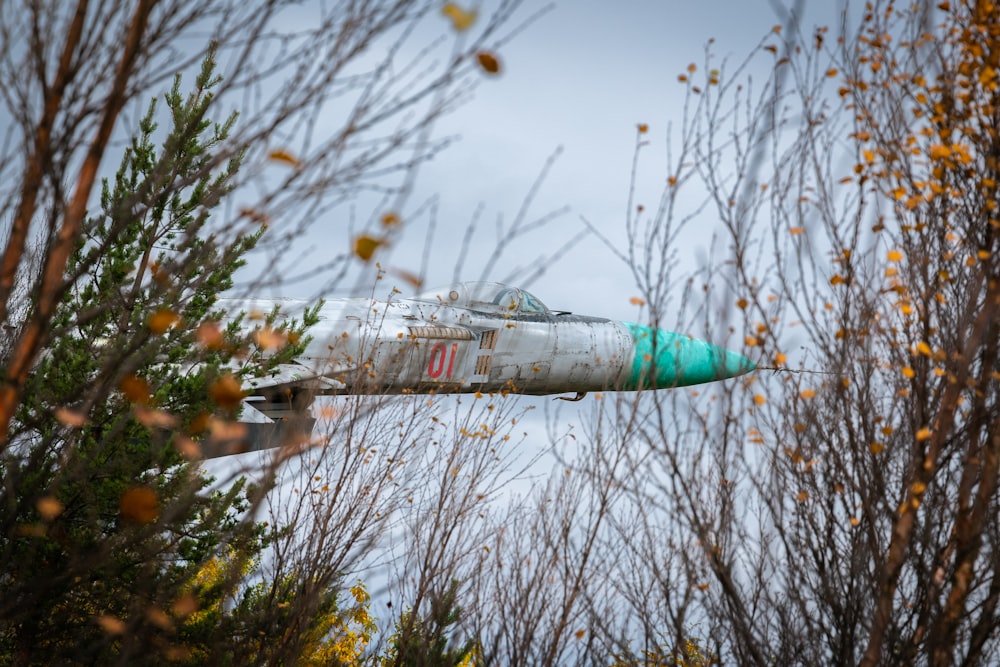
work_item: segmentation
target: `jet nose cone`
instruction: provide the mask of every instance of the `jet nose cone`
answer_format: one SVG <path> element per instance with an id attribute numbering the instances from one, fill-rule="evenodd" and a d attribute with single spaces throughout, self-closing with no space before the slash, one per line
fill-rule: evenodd
<path id="1" fill-rule="evenodd" d="M 665 330 L 625 322 L 635 341 L 635 353 L 630 375 L 621 388 L 632 390 L 642 388 L 669 388 L 711 382 L 739 376 L 755 369 L 756 364 L 740 354 L 698 339 Z"/>

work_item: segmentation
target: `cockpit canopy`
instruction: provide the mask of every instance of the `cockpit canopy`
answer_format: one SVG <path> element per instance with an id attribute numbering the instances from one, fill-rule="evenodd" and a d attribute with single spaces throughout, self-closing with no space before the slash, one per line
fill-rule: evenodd
<path id="1" fill-rule="evenodd" d="M 416 297 L 415 300 L 469 309 L 484 312 L 513 315 L 530 315 L 547 313 L 548 309 L 538 298 L 528 292 L 518 288 L 492 282 L 463 282 L 428 291 Z"/>

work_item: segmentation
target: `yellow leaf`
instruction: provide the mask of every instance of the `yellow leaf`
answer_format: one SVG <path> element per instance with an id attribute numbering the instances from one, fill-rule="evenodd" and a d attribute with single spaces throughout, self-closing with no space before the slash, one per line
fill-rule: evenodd
<path id="1" fill-rule="evenodd" d="M 454 29 L 458 32 L 464 31 L 471 27 L 475 22 L 477 18 L 477 14 L 476 10 L 464 10 L 456 4 L 451 2 L 446 2 L 441 9 L 441 14 L 450 20 Z"/>
<path id="2" fill-rule="evenodd" d="M 361 235 L 355 239 L 354 246 L 354 254 L 361 259 L 366 262 L 370 260 L 377 249 L 384 244 L 384 240 L 365 235 Z"/>
<path id="3" fill-rule="evenodd" d="M 930 438 L 932 434 L 931 430 L 925 427 L 921 429 L 915 434 L 915 438 L 919 441 L 922 441 Z"/>
<path id="4" fill-rule="evenodd" d="M 120 499 L 120 511 L 123 518 L 134 523 L 147 524 L 155 521 L 159 511 L 159 502 L 155 491 L 146 486 L 135 486 L 125 490 Z"/>
<path id="5" fill-rule="evenodd" d="M 755 404 L 758 406 L 764 405 L 767 401 L 766 397 L 761 394 L 756 394 L 753 398 Z"/>
<path id="6" fill-rule="evenodd" d="M 300 160 L 286 150 L 280 149 L 269 152 L 268 157 L 273 161 L 280 162 L 296 168 L 300 168 L 301 164 Z"/>
<path id="7" fill-rule="evenodd" d="M 147 323 L 151 332 L 156 335 L 163 334 L 175 324 L 179 322 L 181 318 L 177 313 L 169 309 L 162 308 L 156 311 L 149 318 Z"/>
<path id="8" fill-rule="evenodd" d="M 887 252 L 887 260 L 891 262 L 900 262 L 903 258 L 903 254 L 899 250 L 893 249 Z"/>
<path id="9" fill-rule="evenodd" d="M 911 379 L 916 375 L 914 371 L 911 367 L 905 366 L 907 367 L 903 367 L 901 371 L 904 376 Z"/>
<path id="10" fill-rule="evenodd" d="M 487 73 L 491 75 L 495 75 L 499 74 L 501 70 L 501 66 L 497 57 L 492 53 L 484 51 L 480 51 L 476 55 L 477 60 L 482 69 Z"/>
<path id="11" fill-rule="evenodd" d="M 775 365 L 780 365 L 784 364 L 787 360 L 787 356 L 783 353 L 777 351 L 774 356 L 774 361 Z"/>
<path id="12" fill-rule="evenodd" d="M 933 144 L 928 148 L 928 153 L 931 158 L 937 160 L 948 159 L 951 155 L 951 150 L 949 147 L 942 144 Z"/>
<path id="13" fill-rule="evenodd" d="M 932 356 L 932 351 L 928 343 L 922 341 L 917 344 L 916 348 L 918 352 L 926 356 Z"/>
<path id="14" fill-rule="evenodd" d="M 814 398 L 816 394 L 815 390 L 811 389 L 805 389 L 800 392 L 800 397 L 804 399 L 809 399 Z"/>

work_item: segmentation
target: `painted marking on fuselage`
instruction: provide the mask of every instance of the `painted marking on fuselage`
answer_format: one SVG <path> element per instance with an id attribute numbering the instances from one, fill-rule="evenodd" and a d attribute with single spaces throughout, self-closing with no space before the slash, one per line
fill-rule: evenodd
<path id="1" fill-rule="evenodd" d="M 458 343 L 453 343 L 449 346 L 443 342 L 437 342 L 432 346 L 429 359 L 427 371 L 429 377 L 433 379 L 439 379 L 443 374 L 446 379 L 452 378 L 455 360 L 458 348 Z"/>

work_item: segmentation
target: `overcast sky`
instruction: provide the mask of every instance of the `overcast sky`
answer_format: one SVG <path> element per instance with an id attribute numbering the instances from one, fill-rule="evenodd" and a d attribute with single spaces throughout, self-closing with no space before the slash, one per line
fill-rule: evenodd
<path id="1" fill-rule="evenodd" d="M 427 287 L 450 282 L 459 241 L 478 204 L 484 206 L 484 224 L 491 227 L 497 215 L 513 218 L 549 155 L 561 147 L 562 151 L 531 210 L 535 216 L 567 205 L 571 212 L 515 248 L 490 279 L 501 278 L 526 257 L 553 251 L 580 229 L 583 215 L 611 239 L 623 241 L 623 224 L 637 123 L 647 123 L 649 145 L 643 153 L 638 201 L 654 206 L 667 173 L 665 163 L 668 124 L 680 124 L 684 88 L 676 79 L 690 62 L 703 63 L 705 46 L 712 37 L 715 57 L 741 61 L 781 18 L 768 0 L 714 1 L 636 0 L 618 3 L 565 0 L 499 51 L 503 75 L 482 82 L 471 102 L 439 123 L 438 134 L 460 135 L 460 140 L 421 170 L 411 207 L 435 193 L 441 200 Z M 623 319 L 640 317 L 628 299 L 637 292 L 628 270 L 595 238 L 588 238 L 529 288 L 551 307 Z M 393 251 L 392 264 L 415 270 L 420 268 L 421 234 Z M 810 8 L 807 23 L 830 22 L 836 15 L 824 2 L 824 9 Z M 476 240 L 473 257 L 483 257 L 493 240 L 485 228 Z M 473 260 L 462 274 L 462 279 L 477 279 L 479 268 Z M 528 15 L 544 4 L 528 1 L 522 15 Z M 695 241 L 692 257 L 708 247 Z"/>

